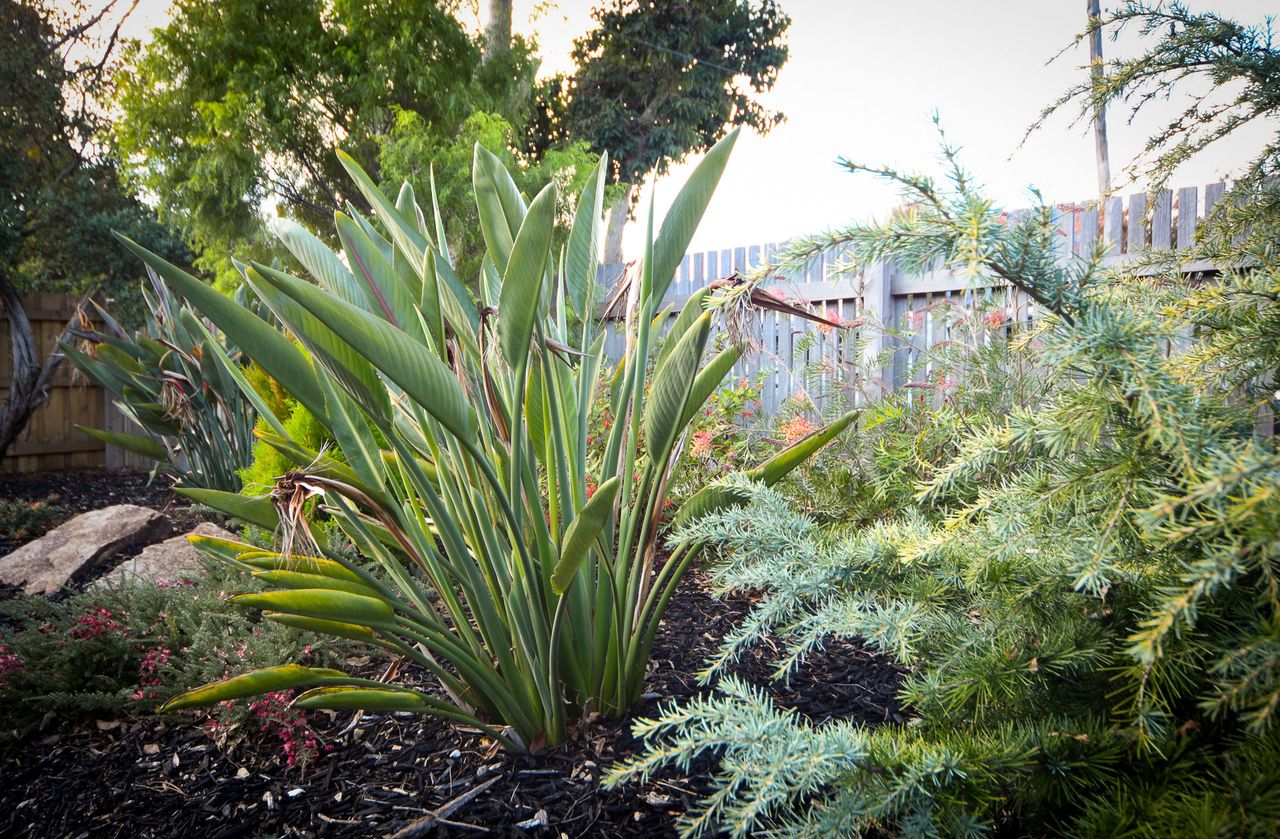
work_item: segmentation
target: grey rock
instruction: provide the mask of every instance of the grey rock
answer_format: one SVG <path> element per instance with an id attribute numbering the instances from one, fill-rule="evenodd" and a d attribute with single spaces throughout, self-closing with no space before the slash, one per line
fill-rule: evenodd
<path id="1" fill-rule="evenodd" d="M 89 572 L 105 560 L 121 551 L 147 544 L 169 533 L 169 521 L 157 511 L 135 505 L 123 504 L 95 510 L 79 515 L 41 537 L 0 558 L 0 582 L 22 586 L 26 593 L 53 594 L 74 579 Z"/>
<path id="2" fill-rule="evenodd" d="M 237 539 L 235 535 L 212 523 L 203 522 L 186 534 L 174 537 L 148 546 L 135 557 L 126 561 L 95 582 L 94 587 L 116 587 L 144 582 L 176 582 L 185 577 L 195 577 L 202 569 L 202 561 L 197 551 L 187 538 L 191 535 L 207 536 L 224 539 Z"/>

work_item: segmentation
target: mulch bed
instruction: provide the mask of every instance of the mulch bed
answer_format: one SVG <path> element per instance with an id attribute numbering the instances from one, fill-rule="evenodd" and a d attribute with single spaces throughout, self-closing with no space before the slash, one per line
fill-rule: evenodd
<path id="1" fill-rule="evenodd" d="M 57 510 L 59 516 L 49 525 L 50 529 L 81 513 L 118 504 L 132 504 L 162 511 L 170 518 L 175 533 L 184 532 L 210 516 L 201 514 L 189 500 L 172 492 L 172 479 L 158 475 L 153 481 L 146 472 L 84 470 L 40 473 L 32 475 L 0 476 L 0 500 L 36 502 L 44 502 Z M 13 540 L 0 533 L 0 557 L 41 534 L 34 532 Z"/>
<path id="2" fill-rule="evenodd" d="M 487 741 L 430 718 L 411 715 L 316 714 L 310 720 L 322 743 L 331 745 L 305 771 L 285 766 L 278 741 L 265 735 L 222 751 L 199 725 L 147 717 L 91 722 L 0 752 L 0 835 L 99 836 L 113 837 L 352 836 L 390 835 L 419 822 L 418 835 L 457 836 L 674 837 L 677 816 L 709 790 L 713 760 L 704 757 L 686 774 L 669 771 L 647 783 L 606 792 L 599 780 L 610 765 L 635 753 L 641 745 L 630 735 L 631 721 L 595 721 L 568 745 L 536 755 L 510 755 L 494 751 Z M 770 649 L 752 651 L 732 669 L 737 675 L 766 688 L 780 706 L 793 708 L 815 723 L 845 718 L 872 724 L 903 721 L 896 695 L 903 674 L 890 662 L 846 641 L 813 654 L 787 684 L 773 681 Z M 695 675 L 723 638 L 752 608 L 751 597 L 711 598 L 702 575 L 694 573 L 677 594 L 657 636 L 644 700 L 634 711 L 635 717 L 655 715 L 660 705 L 702 693 Z M 139 503 L 141 484 L 114 489 L 132 503 Z M 429 825 L 421 821 L 439 809 L 446 819 Z"/>

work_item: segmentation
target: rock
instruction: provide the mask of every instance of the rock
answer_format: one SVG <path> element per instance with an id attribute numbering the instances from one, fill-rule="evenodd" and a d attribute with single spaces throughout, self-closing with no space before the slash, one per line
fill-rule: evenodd
<path id="1" fill-rule="evenodd" d="M 200 556 L 187 538 L 190 534 L 235 540 L 236 536 L 212 523 L 205 522 L 196 526 L 190 533 L 168 539 L 145 548 L 135 557 L 126 561 L 95 582 L 94 587 L 118 586 L 133 584 L 141 581 L 162 582 L 174 582 L 189 576 L 194 576 L 202 570 L 202 562 Z"/>
<path id="2" fill-rule="evenodd" d="M 168 519 L 155 510 L 128 504 L 122 504 L 91 511 L 75 517 L 41 537 L 0 558 L 0 583 L 21 584 L 26 593 L 53 594 L 75 578 L 89 571 L 118 552 L 149 543 L 169 533 Z"/>

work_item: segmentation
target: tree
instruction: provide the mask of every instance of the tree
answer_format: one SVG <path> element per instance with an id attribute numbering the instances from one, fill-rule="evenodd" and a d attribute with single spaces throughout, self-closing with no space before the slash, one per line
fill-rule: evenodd
<path id="1" fill-rule="evenodd" d="M 1280 110 L 1280 49 L 1275 48 L 1270 20 L 1251 26 L 1212 12 L 1194 13 L 1182 3 L 1129 0 L 1110 13 L 1092 20 L 1074 43 L 1108 33 L 1114 39 L 1130 28 L 1150 45 L 1141 52 L 1108 59 L 1047 107 L 1031 130 L 1042 127 L 1050 116 L 1074 105 L 1077 121 L 1093 119 L 1094 114 L 1109 105 L 1127 105 L 1132 123 L 1149 104 L 1179 95 L 1189 97 L 1189 104 L 1174 118 L 1163 122 L 1147 139 L 1144 150 L 1125 170 L 1131 177 L 1148 179 L 1151 191 L 1163 188 L 1181 164 L 1249 123 L 1273 121 Z M 1280 193 L 1273 178 L 1280 165 L 1280 138 L 1278 134 L 1254 157 L 1233 173 L 1231 191 L 1216 206 L 1209 236 L 1200 236 L 1200 246 L 1232 247 L 1236 254 L 1218 253 L 1217 257 L 1234 262 L 1248 251 L 1264 250 L 1276 241 L 1280 216 Z"/>
<path id="2" fill-rule="evenodd" d="M 670 164 L 712 146 L 730 126 L 745 125 L 767 134 L 784 116 L 765 108 L 752 96 L 771 89 L 789 53 L 783 39 L 791 21 L 774 0 L 667 0 L 643 3 L 632 0 L 608 0 L 592 13 L 597 26 L 575 41 L 573 57 L 578 69 L 570 76 L 554 77 L 543 84 L 534 136 L 559 140 L 584 139 L 611 156 L 613 179 L 626 187 L 612 203 L 605 250 L 605 262 L 620 261 L 622 232 L 642 181 L 650 172 L 664 173 Z"/>
<path id="3" fill-rule="evenodd" d="M 62 10 L 35 0 L 0 0 L 0 187 L 0 296 L 10 329 L 13 373 L 9 393 L 0 409 L 0 457 L 7 450 L 45 399 L 62 354 L 55 350 L 42 359 L 21 295 L 37 291 L 83 292 L 95 289 L 113 296 L 137 295 L 129 287 L 137 277 L 136 269 L 113 244 L 108 231 L 119 228 L 184 262 L 185 251 L 157 222 L 152 212 L 122 189 L 103 138 L 104 114 L 101 97 L 111 83 L 119 27 L 131 8 L 120 12 L 114 0 L 94 13 L 77 4 Z M 69 323 L 62 337 L 69 338 L 73 323 Z"/>
<path id="4" fill-rule="evenodd" d="M 227 270 L 226 256 L 266 248 L 260 222 L 263 206 L 276 201 L 286 213 L 317 232 L 331 231 L 333 212 L 356 198 L 334 152 L 340 147 L 369 166 L 379 159 L 379 139 L 410 113 L 434 141 L 445 143 L 475 110 L 505 110 L 508 88 L 533 73 L 529 51 L 519 42 L 481 73 L 481 48 L 450 13 L 447 4 L 430 0 L 393 0 L 383 3 L 325 0 L 270 4 L 255 0 L 179 0 L 168 25 L 130 53 L 130 69 L 122 75 L 120 97 L 123 116 L 116 133 L 138 183 L 157 198 L 211 265 Z"/>

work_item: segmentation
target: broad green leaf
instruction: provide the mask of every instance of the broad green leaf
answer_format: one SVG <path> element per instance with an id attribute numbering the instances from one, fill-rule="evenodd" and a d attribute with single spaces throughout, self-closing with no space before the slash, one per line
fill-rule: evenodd
<path id="1" fill-rule="evenodd" d="M 600 485 L 569 526 L 552 577 L 552 589 L 557 594 L 565 594 L 600 534 L 612 519 L 614 503 L 619 489 L 621 480 L 617 475 Z"/>
<path id="2" fill-rule="evenodd" d="M 376 186 L 363 169 L 351 156 L 340 150 L 336 153 L 340 161 L 389 233 L 395 246 L 408 257 L 415 270 L 419 271 L 423 269 L 425 250 L 433 245 L 429 239 L 420 232 L 415 224 L 406 219 Z"/>
<path id="3" fill-rule="evenodd" d="M 261 396 L 247 379 L 238 364 L 229 359 L 220 348 L 210 353 L 223 368 L 241 393 L 254 407 L 260 419 L 264 420 L 274 432 L 283 436 L 286 432 L 281 421 L 274 413 Z M 216 345 L 213 337 L 203 323 L 188 310 L 184 308 L 179 317 L 188 323 L 191 330 L 198 333 L 211 345 Z"/>
<path id="4" fill-rule="evenodd" d="M 643 418 L 643 428 L 646 448 L 654 461 L 660 461 L 670 449 L 681 427 L 687 401 L 709 336 L 711 313 L 704 313 L 685 333 L 663 365 L 655 372 L 653 386 L 645 400 Z"/>
<path id="5" fill-rule="evenodd" d="M 310 573 L 303 566 L 297 569 L 287 568 L 254 571 L 253 576 L 274 587 L 282 589 L 321 589 L 344 592 L 376 599 L 381 598 L 379 593 L 362 582 L 354 582 L 350 580 L 336 578 L 325 575 Z"/>
<path id="6" fill-rule="evenodd" d="M 238 561 L 243 554 L 257 550 L 254 546 L 241 542 L 203 535 L 191 534 L 187 538 L 200 555 L 213 559 L 228 561 Z"/>
<path id="7" fill-rule="evenodd" d="M 749 503 L 750 497 L 745 491 L 735 487 L 712 483 L 702 487 L 683 503 L 672 520 L 672 526 L 677 530 L 686 524 L 716 511 L 736 505 Z"/>
<path id="8" fill-rule="evenodd" d="M 351 303 L 365 309 L 369 309 L 376 304 L 367 285 L 358 282 L 353 274 L 331 249 L 304 227 L 289 219 L 276 219 L 271 226 L 276 236 L 320 285 Z"/>
<path id="9" fill-rule="evenodd" d="M 219 702 L 259 695 L 267 692 L 309 687 L 329 680 L 347 678 L 342 671 L 324 668 L 310 668 L 295 664 L 289 664 L 254 671 L 207 685 L 179 694 L 160 706 L 159 710 L 163 712 L 211 705 Z"/>
<path id="10" fill-rule="evenodd" d="M 242 564 L 266 571 L 281 570 L 292 570 L 304 572 L 310 576 L 323 576 L 331 579 L 355 582 L 364 582 L 359 575 L 334 560 L 318 557 L 286 555 L 269 552 L 258 552 L 253 556 L 240 555 L 236 560 Z"/>
<path id="11" fill-rule="evenodd" d="M 531 336 L 540 308 L 540 301 L 554 225 L 556 194 L 555 184 L 548 184 L 531 203 L 515 240 L 503 279 L 499 300 L 498 331 L 503 354 L 512 369 L 518 369 L 529 357 Z"/>
<path id="12" fill-rule="evenodd" d="M 725 377 L 744 353 L 741 345 L 734 345 L 723 350 L 699 371 L 690 390 L 680 429 L 684 429 L 711 396 L 721 385 Z"/>
<path id="13" fill-rule="evenodd" d="M 592 308 L 594 304 L 600 248 L 600 223 L 603 211 L 604 179 L 608 157 L 604 154 L 589 177 L 579 198 L 572 227 L 568 238 L 564 276 L 571 308 L 584 321 L 595 316 Z"/>
<path id="14" fill-rule="evenodd" d="M 477 432 L 477 420 L 474 411 L 468 403 L 457 380 L 441 360 L 424 346 L 384 320 L 329 295 L 315 287 L 273 271 L 266 279 L 313 314 L 372 363 L 374 367 L 398 385 L 427 412 L 458 438 L 467 441 L 475 440 Z"/>
<path id="15" fill-rule="evenodd" d="M 388 321 L 408 331 L 413 331 L 413 307 L 422 293 L 420 287 L 412 288 L 406 287 L 395 271 L 392 264 L 385 259 L 371 239 L 361 227 L 344 214 L 336 213 L 335 220 L 338 234 L 352 271 L 356 278 L 363 283 L 370 298 L 375 301 L 377 309 L 370 310 L 385 316 Z"/>
<path id="16" fill-rule="evenodd" d="M 238 605 L 265 610 L 367 625 L 375 625 L 391 621 L 394 617 L 394 609 L 382 599 L 327 589 L 290 589 L 237 595 L 229 599 Z"/>
<path id="17" fill-rule="evenodd" d="M 246 281 L 271 310 L 307 348 L 313 356 L 371 416 L 377 419 L 390 418 L 391 403 L 385 384 L 367 358 L 349 341 L 338 335 L 311 312 L 279 289 L 279 284 L 286 281 L 303 282 L 266 266 L 254 263 L 247 272 Z M 316 416 L 328 425 L 328 407 Z M 318 293 L 325 294 L 309 284 L 304 284 Z"/>
<path id="18" fill-rule="evenodd" d="M 763 483 L 767 486 L 772 486 L 843 432 L 858 416 L 858 411 L 850 411 L 828 425 L 813 432 L 770 458 L 758 467 L 745 473 L 752 479 Z"/>
<path id="19" fill-rule="evenodd" d="M 175 487 L 174 491 L 179 494 L 247 523 L 273 531 L 279 526 L 279 516 L 269 497 L 253 497 L 219 490 L 183 487 Z"/>
<path id="20" fill-rule="evenodd" d="M 696 290 L 689 296 L 672 326 L 663 339 L 663 344 L 658 354 L 655 367 L 660 366 L 674 349 L 680 338 L 705 311 L 704 302 L 710 291 L 705 286 Z"/>
<path id="21" fill-rule="evenodd" d="M 168 458 L 168 453 L 163 444 L 153 438 L 147 436 L 92 428 L 77 425 L 76 428 L 92 438 L 153 460 L 165 462 Z"/>
<path id="22" fill-rule="evenodd" d="M 355 624 L 289 614 L 265 612 L 263 617 L 273 622 L 324 635 L 330 635 L 365 642 L 376 640 L 373 632 L 369 627 Z"/>
<path id="23" fill-rule="evenodd" d="M 316 372 L 310 361 L 278 330 L 240 305 L 133 241 L 117 234 L 121 241 L 199 311 L 221 329 L 227 338 L 257 363 L 309 411 L 319 417 L 325 414 L 323 396 L 316 380 Z"/>
<path id="24" fill-rule="evenodd" d="M 435 710 L 436 704 L 429 701 L 416 691 L 393 688 L 376 688 L 349 686 L 335 686 L 312 689 L 298 696 L 294 703 L 296 707 L 308 709 L 376 711 L 381 712 L 412 712 L 423 713 Z"/>
<path id="25" fill-rule="evenodd" d="M 473 186 L 482 233 L 488 250 L 500 272 L 504 272 L 511 253 L 516 233 L 520 229 L 525 212 L 524 202 L 511 176 L 498 158 L 477 142 L 474 149 L 473 162 Z"/>
<path id="26" fill-rule="evenodd" d="M 654 244 L 652 275 L 652 300 L 659 301 L 663 298 L 670 284 L 720 180 L 740 130 L 736 128 L 710 149 L 681 189 L 666 215 Z"/>

